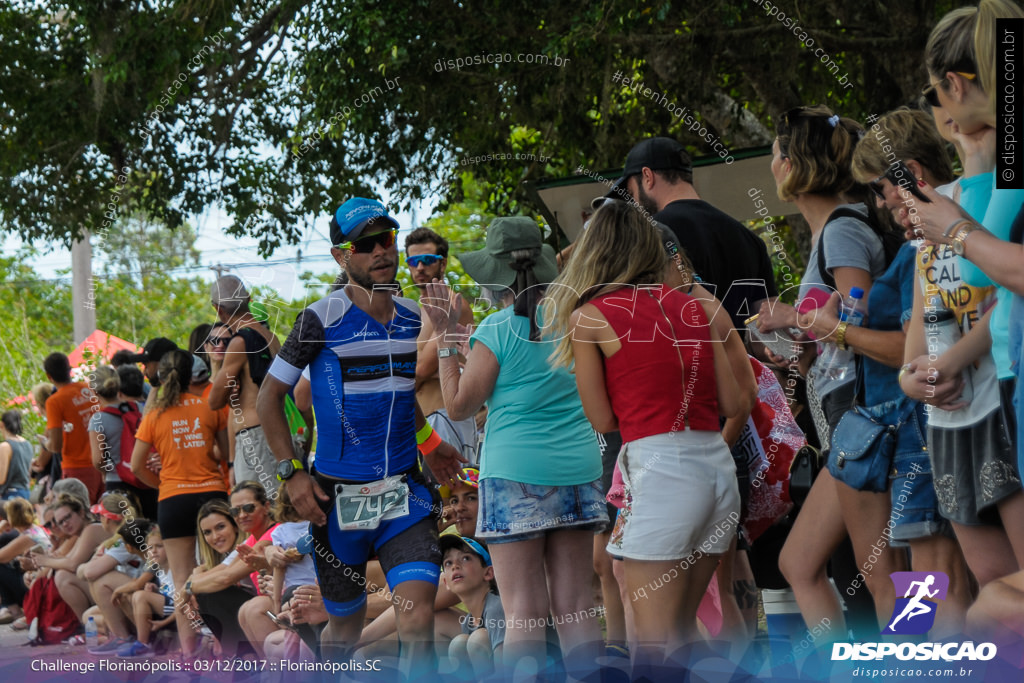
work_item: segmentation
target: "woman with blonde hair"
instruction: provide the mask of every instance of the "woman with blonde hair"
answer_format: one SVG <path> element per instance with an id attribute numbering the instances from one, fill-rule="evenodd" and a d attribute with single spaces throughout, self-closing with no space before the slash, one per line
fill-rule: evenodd
<path id="1" fill-rule="evenodd" d="M 96 522 L 80 499 L 66 494 L 61 494 L 54 505 L 54 521 L 65 535 L 75 537 L 76 541 L 66 556 L 58 557 L 53 554 L 42 554 L 42 551 L 34 550 L 29 553 L 30 562 L 38 569 L 51 568 L 54 582 L 63 599 L 81 621 L 83 614 L 92 603 L 88 583 L 77 575 L 81 566 L 88 562 L 99 545 L 111 536 L 100 523 Z"/>
<path id="2" fill-rule="evenodd" d="M 243 536 L 237 539 L 235 550 L 218 565 L 206 570 L 195 570 L 185 583 L 185 594 L 195 597 L 201 614 L 221 644 L 227 656 L 233 656 L 245 639 L 245 634 L 239 622 L 239 610 L 255 595 L 261 594 L 260 576 L 268 567 L 263 555 L 264 547 L 270 543 L 270 534 L 278 526 L 273 519 L 265 489 L 259 482 L 248 480 L 236 485 L 232 491 L 230 512 Z M 200 527 L 204 534 L 206 529 L 201 519 Z"/>
<path id="3" fill-rule="evenodd" d="M 625 485 L 624 503 L 608 546 L 609 553 L 625 557 L 625 578 L 631 597 L 639 648 L 634 662 L 641 668 L 659 665 L 669 651 L 697 637 L 696 611 L 720 558 L 735 536 L 740 507 L 734 462 L 720 430 L 720 417 L 731 418 L 741 411 L 740 391 L 721 340 L 699 301 L 663 284 L 668 259 L 658 232 L 632 205 L 609 200 L 597 211 L 567 267 L 551 287 L 544 304 L 552 313 L 557 345 L 552 358 L 559 367 L 574 366 L 577 386 L 587 416 L 596 432 L 621 431 L 624 444 L 617 463 Z M 656 580 L 662 593 L 646 595 Z M 668 572 L 672 581 L 659 581 Z"/>
<path id="4" fill-rule="evenodd" d="M 228 454 L 226 420 L 223 414 L 211 410 L 203 398 L 188 393 L 193 367 L 192 354 L 177 350 L 164 354 L 157 369 L 161 385 L 150 409 L 145 415 L 138 429 L 131 464 L 133 473 L 145 484 L 158 489 L 158 520 L 176 590 L 181 591 L 195 566 L 196 513 L 208 501 L 227 498 L 226 487 L 220 472 L 215 445 L 219 446 L 219 454 Z M 196 647 L 196 636 L 181 603 L 176 606 L 176 618 L 184 656 L 191 657 Z M 154 447 L 160 455 L 162 468 L 157 476 L 147 466 L 148 453 Z"/>
<path id="5" fill-rule="evenodd" d="M 1008 93 L 997 91 L 997 51 L 1004 49 L 996 32 L 997 19 L 1024 19 L 1024 11 L 1010 0 L 982 0 L 977 7 L 959 8 L 948 13 L 933 29 L 924 56 L 930 82 L 923 93 L 930 104 L 942 107 L 950 115 L 964 137 L 978 147 L 979 173 L 963 180 L 959 206 L 922 181 L 921 190 L 930 201 L 920 202 L 904 192 L 903 223 L 909 230 L 935 244 L 951 245 L 966 283 L 974 287 L 997 285 L 997 303 L 988 324 L 992 340 L 991 354 L 996 366 L 1007 435 L 997 435 L 1002 445 L 1016 452 L 1016 468 L 994 470 L 988 475 L 1020 483 L 1020 471 L 1024 467 L 1022 407 L 1024 403 L 1024 386 L 1014 377 L 1014 364 L 1019 377 L 1023 348 L 1020 341 L 1024 320 L 1024 220 L 1020 216 L 1024 200 L 1024 189 L 999 189 L 1000 173 L 991 173 L 997 157 L 996 125 L 1000 118 L 1019 122 L 1021 118 L 1010 111 L 997 112 L 997 103 L 1006 102 Z M 920 373 L 934 382 L 946 382 L 957 378 L 964 367 L 961 363 L 937 365 L 923 356 L 910 359 L 908 374 Z M 1013 550 L 1015 568 L 1024 568 L 1024 527 L 1020 523 L 1022 515 L 1019 502 L 1011 515 L 1009 509 L 1000 515 Z M 1017 399 L 1016 427 L 1012 424 L 1014 391 Z M 1004 561 L 998 572 L 1005 573 L 1012 566 Z"/>
<path id="6" fill-rule="evenodd" d="M 200 561 L 199 569 L 207 571 L 222 564 L 233 552 L 235 548 L 245 537 L 231 513 L 230 504 L 227 500 L 215 499 L 205 503 L 200 509 L 196 518 L 198 550 Z"/>
<path id="7" fill-rule="evenodd" d="M 11 528 L 19 534 L 0 549 L 0 602 L 3 606 L 0 610 L 0 624 L 10 623 L 22 615 L 22 603 L 27 589 L 23 579 L 24 573 L 15 562 L 16 558 L 27 553 L 30 549 L 37 548 L 47 552 L 51 547 L 49 535 L 44 528 L 37 523 L 33 506 L 25 498 L 14 498 L 4 503 L 4 511 Z"/>

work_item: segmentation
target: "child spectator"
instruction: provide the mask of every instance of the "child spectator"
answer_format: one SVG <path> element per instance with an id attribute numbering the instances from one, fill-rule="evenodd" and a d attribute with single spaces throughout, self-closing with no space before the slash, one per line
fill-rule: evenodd
<path id="1" fill-rule="evenodd" d="M 139 520 L 137 527 L 138 536 L 145 538 L 146 553 L 148 560 L 146 571 L 137 579 L 114 590 L 114 602 L 124 609 L 130 608 L 137 635 L 135 640 L 121 646 L 115 653 L 121 658 L 146 658 L 156 654 L 150 642 L 153 633 L 174 623 L 174 585 L 159 527 L 145 520 Z M 133 551 L 141 554 L 142 547 Z"/>
<path id="2" fill-rule="evenodd" d="M 471 667 L 474 677 L 478 679 L 490 673 L 496 659 L 500 658 L 505 632 L 505 616 L 497 590 L 490 555 L 482 545 L 471 539 L 449 534 L 441 537 L 440 544 L 442 555 L 442 579 L 446 587 L 458 596 L 470 613 L 461 619 L 462 633 L 453 638 L 449 647 L 449 654 L 461 667 L 467 664 Z"/>
<path id="3" fill-rule="evenodd" d="M 263 643 L 268 636 L 279 628 L 278 623 L 271 619 L 267 612 L 279 615 L 282 610 L 282 603 L 287 603 L 300 586 L 318 583 L 313 560 L 309 523 L 301 518 L 292 504 L 286 487 L 281 487 L 273 511 L 274 518 L 281 522 L 271 531 L 271 544 L 265 547 L 264 554 L 266 561 L 273 571 L 271 594 L 261 595 L 246 602 L 239 611 L 239 623 L 259 655 L 263 657 Z M 319 639 L 319 630 L 304 624 L 296 629 L 305 642 L 314 643 Z"/>

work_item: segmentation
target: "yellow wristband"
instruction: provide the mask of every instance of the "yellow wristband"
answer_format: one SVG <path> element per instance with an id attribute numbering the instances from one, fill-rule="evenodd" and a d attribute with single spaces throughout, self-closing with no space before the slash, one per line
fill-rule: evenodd
<path id="1" fill-rule="evenodd" d="M 420 445 L 426 442 L 430 437 L 433 431 L 433 429 L 429 423 L 425 423 L 424 427 L 417 431 L 416 436 L 417 444 Z"/>

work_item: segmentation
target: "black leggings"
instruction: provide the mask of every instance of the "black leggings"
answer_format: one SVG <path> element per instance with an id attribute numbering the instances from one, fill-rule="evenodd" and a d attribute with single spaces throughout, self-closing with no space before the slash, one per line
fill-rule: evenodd
<path id="1" fill-rule="evenodd" d="M 21 606 L 27 592 L 23 579 L 23 572 L 15 561 L 14 563 L 0 564 L 0 604 L 6 607 L 14 605 Z"/>
<path id="2" fill-rule="evenodd" d="M 257 596 L 237 586 L 232 586 L 215 593 L 195 595 L 201 616 L 222 646 L 226 658 L 235 657 L 240 654 L 239 649 L 242 645 L 248 647 L 245 634 L 239 623 L 239 612 L 243 604 Z"/>

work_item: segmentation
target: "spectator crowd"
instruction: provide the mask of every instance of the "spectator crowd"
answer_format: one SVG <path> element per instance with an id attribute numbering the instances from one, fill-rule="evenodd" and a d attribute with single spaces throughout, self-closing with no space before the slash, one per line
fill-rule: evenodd
<path id="1" fill-rule="evenodd" d="M 791 203 L 810 228 L 811 249 L 795 303 L 780 301 L 772 263 L 779 249 L 698 196 L 690 155 L 671 137 L 641 139 L 628 154 L 621 178 L 594 203 L 580 238 L 557 254 L 532 217 L 498 216 L 487 225 L 484 248 L 457 256 L 481 292 L 474 305 L 445 281 L 450 244 L 436 231 L 418 227 L 405 238 L 404 257 L 418 300 L 403 297 L 397 285 L 399 224 L 376 199 L 349 198 L 330 215 L 331 252 L 342 272 L 328 294 L 301 311 L 283 342 L 260 316 L 242 279 L 226 274 L 212 284 L 210 319 L 184 340 L 150 339 L 141 353 L 119 352 L 97 368 L 72 368 L 65 353 L 49 354 L 31 394 L 47 430 L 35 439 L 23 434 L 23 411 L 7 409 L 0 420 L 0 619 L 39 645 L 65 641 L 99 657 L 247 658 L 312 662 L 393 658 L 404 674 L 477 680 L 497 672 L 579 678 L 613 660 L 652 678 L 703 648 L 738 657 L 758 634 L 758 588 L 790 588 L 814 644 L 899 637 L 908 618 L 890 574 L 911 571 L 949 579 L 927 635 L 930 640 L 969 639 L 1019 647 L 1024 636 L 1024 464 L 1021 367 L 1024 314 L 1024 192 L 995 186 L 995 19 L 1024 17 L 1010 0 L 984 0 L 943 17 L 924 48 L 929 81 L 919 102 L 883 114 L 869 128 L 822 105 L 799 106 L 776 117 L 770 168 L 780 200 Z"/>

